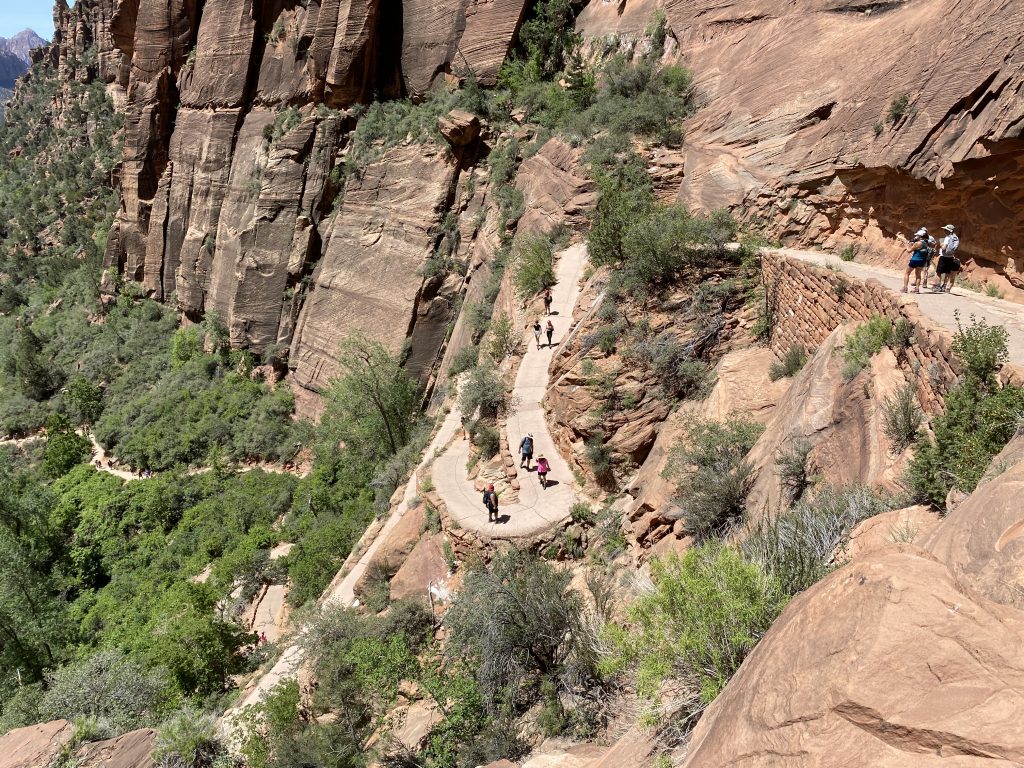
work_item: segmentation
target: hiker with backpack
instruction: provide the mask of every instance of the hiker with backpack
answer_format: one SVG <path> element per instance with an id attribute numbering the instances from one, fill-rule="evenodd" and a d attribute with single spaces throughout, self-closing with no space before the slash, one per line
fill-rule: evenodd
<path id="1" fill-rule="evenodd" d="M 954 233 L 955 227 L 947 224 L 943 229 L 947 234 L 942 241 L 936 272 L 937 280 L 931 289 L 936 293 L 950 292 L 955 282 L 957 275 L 963 266 L 957 256 L 960 243 L 958 236 Z"/>
<path id="2" fill-rule="evenodd" d="M 913 242 L 908 250 L 911 254 L 904 276 L 901 293 L 907 293 L 910 276 L 912 272 L 916 275 L 912 293 L 919 293 L 922 282 L 922 271 L 928 263 L 928 234 L 926 228 L 922 228 L 915 233 Z"/>
<path id="3" fill-rule="evenodd" d="M 529 471 L 534 449 L 534 442 L 532 433 L 529 433 L 523 437 L 519 446 L 519 450 L 521 457 L 520 467 L 525 467 Z"/>
<path id="4" fill-rule="evenodd" d="M 488 511 L 488 522 L 498 522 L 499 518 L 499 501 L 493 484 L 489 484 L 483 495 L 483 502 Z"/>
<path id="5" fill-rule="evenodd" d="M 543 298 L 544 310 L 546 315 L 551 315 L 551 306 L 553 298 L 550 288 L 544 290 Z"/>

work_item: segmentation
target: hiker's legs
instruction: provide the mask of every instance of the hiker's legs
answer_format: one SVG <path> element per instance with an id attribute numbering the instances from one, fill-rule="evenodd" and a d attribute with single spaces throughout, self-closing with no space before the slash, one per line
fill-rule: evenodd
<path id="1" fill-rule="evenodd" d="M 915 292 L 919 292 L 921 284 L 921 278 L 922 268 L 918 267 L 913 269 L 914 273 L 914 288 Z"/>
<path id="2" fill-rule="evenodd" d="M 546 333 L 547 339 L 547 344 L 549 347 L 552 346 L 552 341 L 553 331 L 549 331 Z"/>
<path id="3" fill-rule="evenodd" d="M 902 292 L 906 293 L 908 289 L 909 279 L 913 268 L 908 265 L 906 268 L 903 280 Z"/>

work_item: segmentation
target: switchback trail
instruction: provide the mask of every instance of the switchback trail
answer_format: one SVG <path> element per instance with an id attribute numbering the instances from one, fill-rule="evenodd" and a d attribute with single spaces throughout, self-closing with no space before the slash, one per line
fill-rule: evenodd
<path id="1" fill-rule="evenodd" d="M 934 294 L 925 289 L 919 294 L 911 293 L 901 294 L 903 274 L 896 270 L 878 266 L 844 261 L 835 255 L 821 252 L 784 248 L 779 249 L 766 249 L 789 258 L 833 268 L 860 280 L 875 279 L 899 296 L 902 302 L 916 304 L 921 312 L 939 325 L 955 332 L 957 328 L 955 312 L 959 312 L 961 321 L 966 323 L 972 314 L 982 318 L 990 324 L 1004 327 L 1008 334 L 1008 350 L 1011 363 L 1024 365 L 1024 305 L 986 296 L 963 287 L 954 287 L 952 293 Z"/>
<path id="2" fill-rule="evenodd" d="M 553 347 L 537 348 L 531 332 L 527 339 L 527 351 L 520 365 L 512 393 L 517 403 L 515 410 L 507 419 L 506 432 L 510 451 L 518 464 L 518 447 L 523 436 L 531 432 L 534 439 L 534 467 L 537 456 L 544 455 L 552 465 L 548 479 L 555 482 L 543 490 L 534 471 L 519 470 L 518 479 L 520 485 L 517 502 L 500 504 L 499 522 L 488 522 L 486 510 L 482 503 L 482 493 L 467 476 L 469 440 L 455 440 L 433 466 L 432 479 L 453 520 L 463 528 L 494 538 L 512 539 L 532 536 L 569 517 L 571 507 L 576 500 L 571 469 L 556 447 L 547 425 L 542 402 L 549 383 L 549 369 L 556 347 L 571 331 L 573 311 L 581 289 L 580 285 L 587 262 L 587 250 L 585 244 L 577 244 L 561 252 L 555 269 L 556 283 L 552 290 Z"/>

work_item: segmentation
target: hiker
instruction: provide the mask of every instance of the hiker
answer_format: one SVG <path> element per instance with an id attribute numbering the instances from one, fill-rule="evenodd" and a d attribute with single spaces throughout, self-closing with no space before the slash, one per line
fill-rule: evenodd
<path id="1" fill-rule="evenodd" d="M 547 346 L 549 347 L 553 346 L 552 339 L 554 328 L 552 321 L 549 319 L 546 324 L 545 329 L 547 340 Z"/>
<path id="2" fill-rule="evenodd" d="M 497 522 L 499 518 L 499 504 L 497 495 L 493 484 L 489 484 L 483 495 L 483 502 L 488 511 L 488 522 L 492 521 Z"/>
<path id="3" fill-rule="evenodd" d="M 544 310 L 546 315 L 551 315 L 552 294 L 550 288 L 547 288 L 544 292 L 543 296 Z"/>
<path id="4" fill-rule="evenodd" d="M 540 323 L 539 318 L 536 318 L 532 327 L 535 338 L 538 351 L 541 347 L 541 337 L 542 327 Z"/>
<path id="5" fill-rule="evenodd" d="M 523 437 L 519 446 L 519 449 L 521 457 L 521 462 L 520 466 L 526 468 L 528 472 L 530 468 L 530 462 L 533 456 L 534 444 L 532 433 L 529 433 Z"/>
<path id="6" fill-rule="evenodd" d="M 955 282 L 958 273 L 963 266 L 956 255 L 960 242 L 953 225 L 946 225 L 943 229 L 947 234 L 942 241 L 936 269 L 936 275 L 937 279 L 932 289 L 934 293 L 950 292 Z"/>
<path id="7" fill-rule="evenodd" d="M 922 279 L 922 269 L 926 266 L 928 249 L 927 230 L 923 228 L 915 233 L 913 241 L 908 251 L 912 253 L 905 272 L 901 293 L 907 293 L 910 276 L 913 270 L 915 276 L 915 280 L 912 293 L 919 293 Z"/>
<path id="8" fill-rule="evenodd" d="M 547 485 L 547 475 L 550 470 L 550 466 L 548 460 L 542 455 L 538 455 L 537 462 L 537 472 L 542 488 L 546 489 Z"/>
<path id="9" fill-rule="evenodd" d="M 928 251 L 926 257 L 926 264 L 923 270 L 923 278 L 922 287 L 927 287 L 930 269 L 933 260 L 938 252 L 938 243 L 936 239 L 933 235 L 929 234 L 927 237 Z"/>
<path id="10" fill-rule="evenodd" d="M 258 642 L 259 645 L 265 645 L 269 642 L 265 632 L 261 631 L 259 635 Z"/>

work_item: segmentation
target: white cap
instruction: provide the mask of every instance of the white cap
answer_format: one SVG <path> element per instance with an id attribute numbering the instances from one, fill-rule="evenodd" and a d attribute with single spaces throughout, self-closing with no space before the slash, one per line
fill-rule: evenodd
<path id="1" fill-rule="evenodd" d="M 942 228 L 946 231 L 952 233 L 955 229 L 954 225 L 948 224 Z"/>
<path id="2" fill-rule="evenodd" d="M 927 235 L 927 230 L 924 228 L 922 228 L 916 232 L 914 236 L 917 237 L 921 237 L 925 235 Z"/>

